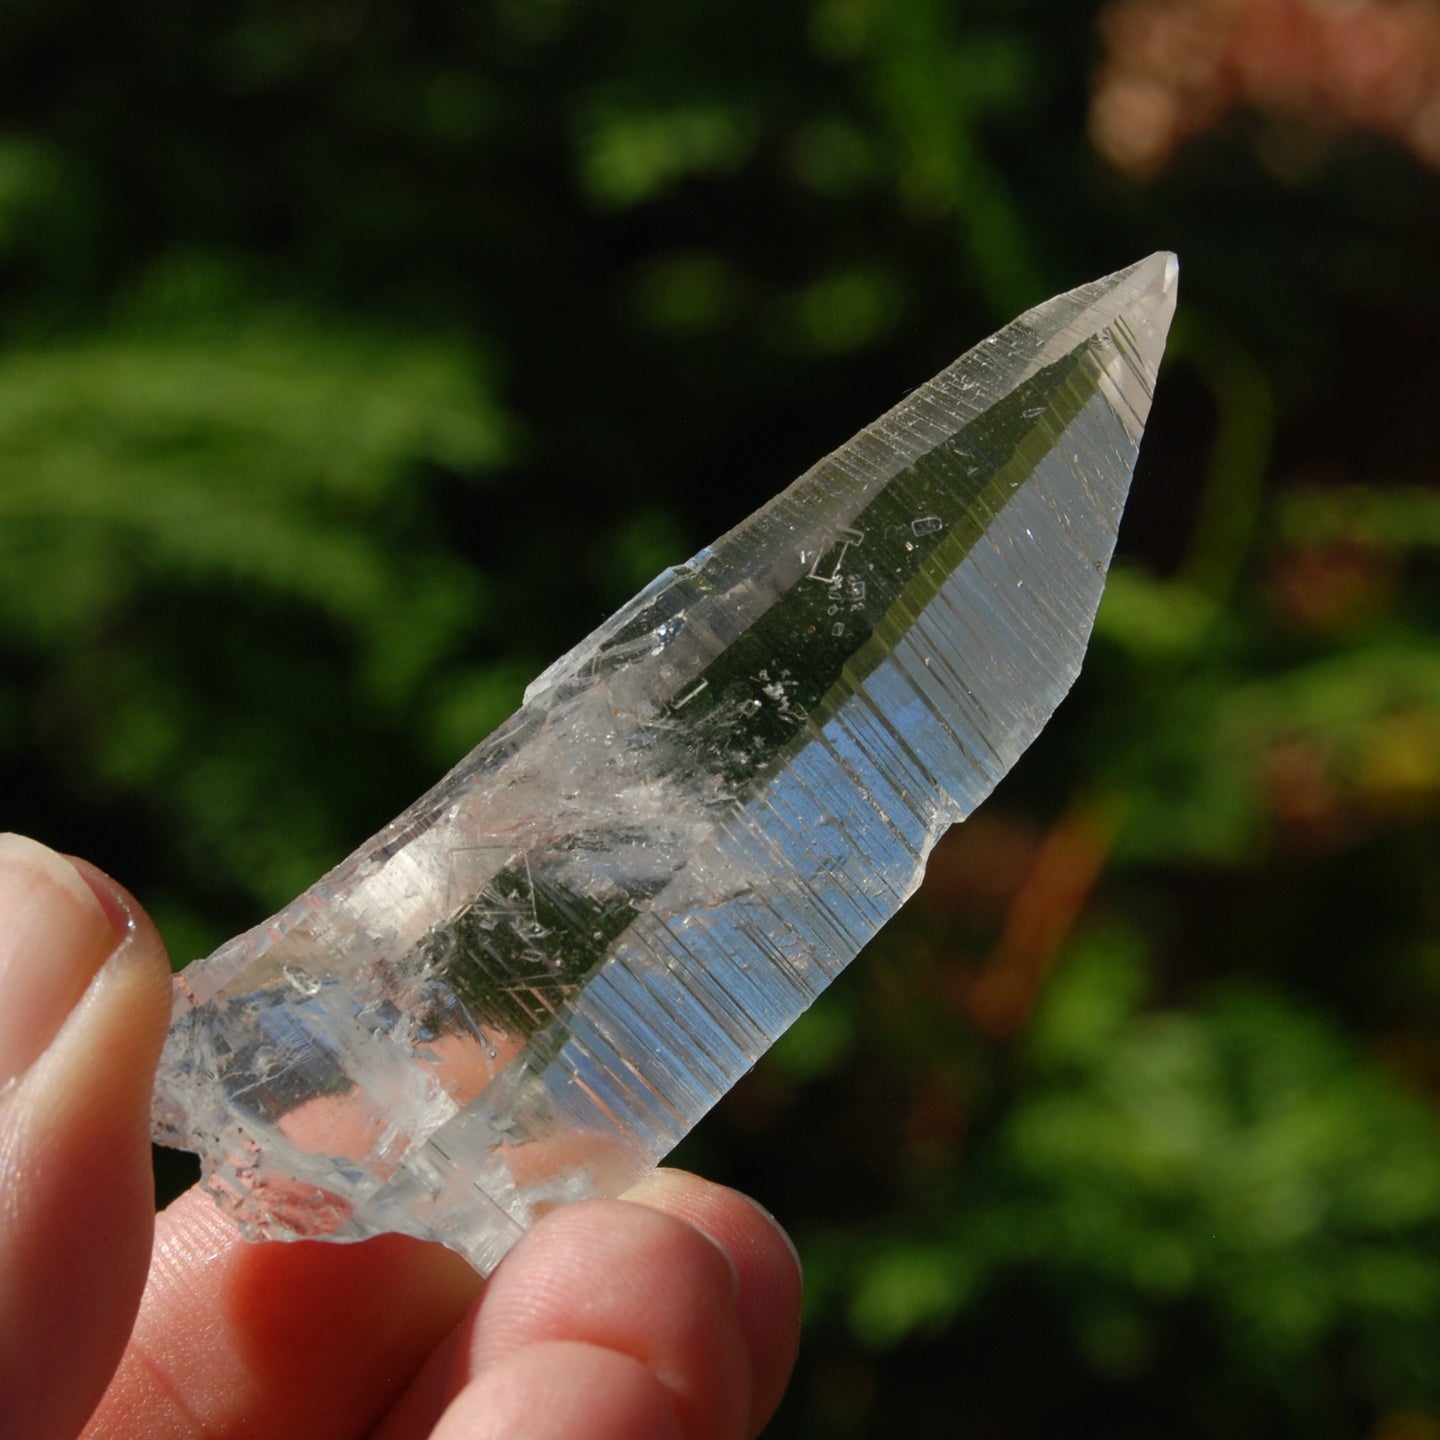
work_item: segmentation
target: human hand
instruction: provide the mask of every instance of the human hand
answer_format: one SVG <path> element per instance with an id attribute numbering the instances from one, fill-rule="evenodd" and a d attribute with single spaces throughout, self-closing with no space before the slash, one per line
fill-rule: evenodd
<path id="1" fill-rule="evenodd" d="M 149 1092 L 170 1009 L 169 971 L 159 937 L 132 898 L 98 871 L 16 836 L 0 836 L 0 1434 L 8 1440 L 183 1440 L 246 1436 L 402 1440 L 736 1440 L 757 1435 L 779 1401 L 797 1348 L 800 1274 L 791 1248 L 771 1219 L 737 1193 L 678 1172 L 660 1172 L 621 1201 L 590 1201 L 553 1212 L 523 1238 L 487 1283 L 450 1252 L 392 1235 L 358 1245 L 246 1244 L 206 1196 L 192 1190 L 155 1218 L 148 1143 Z"/>

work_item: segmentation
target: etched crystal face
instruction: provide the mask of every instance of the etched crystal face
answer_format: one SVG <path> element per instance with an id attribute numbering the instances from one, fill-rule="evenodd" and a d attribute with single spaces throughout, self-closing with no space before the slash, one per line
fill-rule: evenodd
<path id="1" fill-rule="evenodd" d="M 710 548 L 665 574 L 529 686 L 522 708 L 419 802 L 284 910 L 183 972 L 155 1101 L 156 1139 L 200 1151 L 208 1186 L 252 1237 L 358 1239 L 388 1229 L 442 1241 L 488 1270 L 537 1215 L 558 1202 L 625 1189 L 662 1157 L 783 1032 L 916 888 L 933 841 L 981 802 L 1042 727 L 1076 676 L 1098 604 L 1175 300 L 1176 261 L 1163 254 L 1039 306 L 958 360 Z"/>

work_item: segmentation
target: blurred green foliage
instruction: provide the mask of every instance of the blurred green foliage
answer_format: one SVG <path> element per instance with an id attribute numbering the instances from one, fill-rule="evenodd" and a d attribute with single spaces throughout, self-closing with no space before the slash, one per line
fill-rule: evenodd
<path id="1" fill-rule="evenodd" d="M 139 892 L 184 960 L 281 903 L 400 809 L 511 709 L 525 680 L 661 568 L 733 524 L 822 453 L 1023 306 L 1165 246 L 1182 256 L 1182 307 L 1090 663 L 1071 701 L 989 807 L 942 846 L 916 902 L 686 1146 L 687 1161 L 754 1190 L 796 1230 L 810 1270 L 810 1338 L 775 1436 L 961 1435 L 1440 1436 L 1440 834 L 1440 497 L 1433 465 L 1440 313 L 1440 176 L 1328 72 L 1264 97 L 1265 50 L 1245 38 L 1277 5 L 841 0 L 580 6 L 575 0 L 337 0 L 333 3 L 17 0 L 0 15 L 0 823 L 91 856 Z M 1252 90 L 1169 111 L 1116 108 L 1126 76 L 1163 90 L 1164 25 L 1188 15 L 1190 53 L 1231 55 Z M 1412 12 L 1389 0 L 1304 0 L 1287 14 L 1395 22 Z M 1180 140 L 1144 151 L 1143 124 L 1165 113 L 1203 115 Z M 1356 46 L 1283 52 L 1339 66 Z M 1381 118 L 1385 70 L 1366 81 Z"/>

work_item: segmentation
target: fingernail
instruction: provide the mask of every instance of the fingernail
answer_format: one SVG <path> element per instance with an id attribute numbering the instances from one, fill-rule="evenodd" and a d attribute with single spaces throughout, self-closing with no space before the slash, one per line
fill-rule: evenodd
<path id="1" fill-rule="evenodd" d="M 769 1210 L 752 1196 L 742 1193 L 742 1198 L 769 1223 L 790 1252 L 797 1272 L 803 1280 L 804 1274 L 803 1262 L 795 1242 L 787 1230 Z"/>
<path id="2" fill-rule="evenodd" d="M 723 1258 L 730 1273 L 732 1297 L 738 1298 L 740 1291 L 740 1275 L 733 1256 L 686 1202 L 691 1198 L 693 1177 L 665 1168 L 659 1168 L 650 1172 L 623 1194 L 622 1199 L 651 1206 L 686 1221 L 714 1246 Z"/>
<path id="3" fill-rule="evenodd" d="M 47 1048 L 105 960 L 114 951 L 125 932 L 127 916 L 110 913 L 72 863 L 36 841 L 13 834 L 0 834 L 0 1086 L 25 1072 Z"/>

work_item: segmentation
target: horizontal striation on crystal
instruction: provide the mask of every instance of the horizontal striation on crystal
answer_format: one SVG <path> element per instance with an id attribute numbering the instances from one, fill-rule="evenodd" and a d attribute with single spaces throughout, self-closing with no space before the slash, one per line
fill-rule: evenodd
<path id="1" fill-rule="evenodd" d="M 1039 306 L 958 360 L 710 548 L 665 574 L 529 686 L 522 709 L 411 809 L 283 911 L 183 972 L 155 1101 L 156 1139 L 200 1152 L 208 1186 L 252 1237 L 354 1239 L 394 1230 L 444 1242 L 487 1271 L 540 1212 L 567 1200 L 622 1191 L 655 1164 L 788 1027 L 916 888 L 934 840 L 981 802 L 1042 727 L 1076 676 L 1100 597 L 1175 300 L 1176 261 L 1163 254 Z"/>

